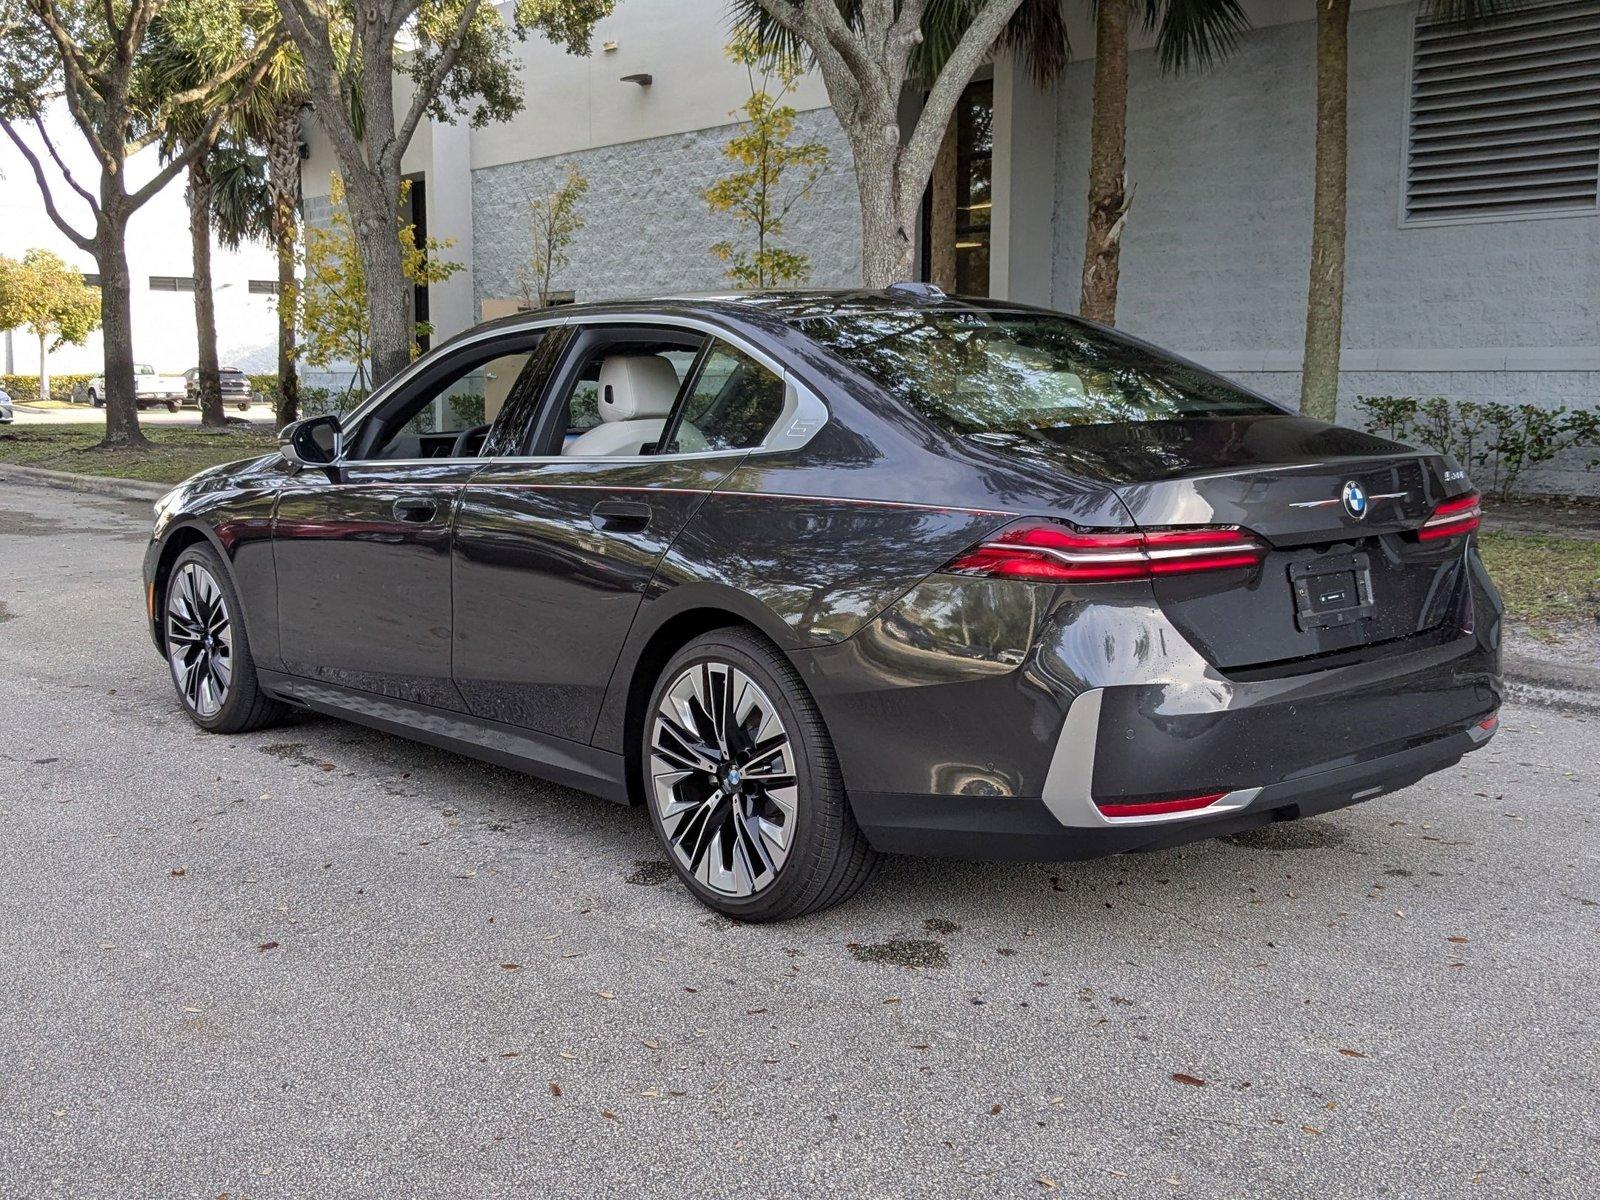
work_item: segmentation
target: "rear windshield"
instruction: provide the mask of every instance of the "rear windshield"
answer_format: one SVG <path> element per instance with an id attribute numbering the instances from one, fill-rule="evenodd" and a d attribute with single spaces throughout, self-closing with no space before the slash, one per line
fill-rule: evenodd
<path id="1" fill-rule="evenodd" d="M 1136 342 L 1064 318 L 1035 314 L 935 311 L 895 308 L 796 318 L 795 323 L 807 336 L 834 352 L 912 408 L 958 434 L 1043 431 L 1062 427 L 1273 414 L 1283 412 L 1270 402 L 1219 377 L 1160 354 Z"/>

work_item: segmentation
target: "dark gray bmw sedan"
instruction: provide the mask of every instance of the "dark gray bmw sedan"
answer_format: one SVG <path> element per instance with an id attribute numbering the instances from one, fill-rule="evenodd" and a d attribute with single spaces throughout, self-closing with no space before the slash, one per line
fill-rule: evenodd
<path id="1" fill-rule="evenodd" d="M 570 307 L 488 323 L 439 346 L 346 417 L 313 417 L 285 430 L 281 452 L 201 473 L 163 498 L 144 568 L 150 628 L 190 717 L 217 733 L 262 728 L 293 706 L 329 713 L 644 806 L 669 860 L 699 900 L 744 920 L 791 918 L 844 900 L 865 882 L 882 852 L 1058 860 L 1162 847 L 1345 806 L 1408 785 L 1484 744 L 1497 727 L 1501 603 L 1474 546 L 1479 497 L 1450 458 L 1304 417 L 1144 342 L 1069 316 L 906 285 L 879 292 L 757 294 Z"/>

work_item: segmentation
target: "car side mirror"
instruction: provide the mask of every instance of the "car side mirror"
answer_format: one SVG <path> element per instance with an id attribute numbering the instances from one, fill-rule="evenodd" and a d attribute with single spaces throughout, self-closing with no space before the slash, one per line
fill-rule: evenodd
<path id="1" fill-rule="evenodd" d="M 279 447 L 281 455 L 290 466 L 297 469 L 309 466 L 323 466 L 333 463 L 342 449 L 342 432 L 339 417 L 334 413 L 293 422 L 283 427 L 279 434 Z"/>

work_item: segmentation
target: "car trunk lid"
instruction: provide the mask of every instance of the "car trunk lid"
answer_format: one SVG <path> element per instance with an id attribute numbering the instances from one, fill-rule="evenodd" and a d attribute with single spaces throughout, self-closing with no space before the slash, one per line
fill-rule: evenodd
<path id="1" fill-rule="evenodd" d="M 1048 439 L 1074 470 L 1107 481 L 1141 530 L 1197 526 L 1237 526 L 1252 532 L 1270 547 L 1258 568 L 1157 577 L 1152 586 L 1165 614 L 1208 659 L 1223 670 L 1256 669 L 1440 631 L 1457 610 L 1462 559 L 1459 538 L 1419 542 L 1415 532 L 1441 500 L 1467 490 L 1466 480 L 1441 457 L 1354 431 L 1290 415 L 1084 427 L 1050 431 Z"/>

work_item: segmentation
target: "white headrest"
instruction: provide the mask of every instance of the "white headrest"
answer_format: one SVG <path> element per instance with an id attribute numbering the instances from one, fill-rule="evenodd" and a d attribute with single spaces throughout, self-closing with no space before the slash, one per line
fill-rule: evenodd
<path id="1" fill-rule="evenodd" d="M 610 355 L 603 361 L 599 373 L 599 410 L 602 421 L 610 422 L 665 417 L 670 411 L 679 387 L 678 375 L 669 359 L 659 355 L 619 355 Z"/>

